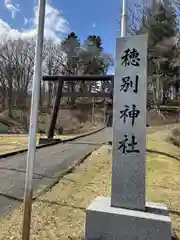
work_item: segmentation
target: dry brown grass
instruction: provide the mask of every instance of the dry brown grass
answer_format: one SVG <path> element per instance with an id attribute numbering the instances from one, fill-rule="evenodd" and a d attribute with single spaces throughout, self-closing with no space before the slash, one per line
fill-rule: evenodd
<path id="1" fill-rule="evenodd" d="M 176 128 L 172 131 L 172 135 L 169 137 L 169 141 L 174 145 L 178 147 L 180 147 L 180 128 L 178 128 L 180 127 Z"/>
<path id="2" fill-rule="evenodd" d="M 108 146 L 104 146 L 94 152 L 91 156 L 72 173 L 66 176 L 50 191 L 33 204 L 32 226 L 31 237 L 32 240 L 58 240 L 69 240 L 67 239 L 79 240 L 82 238 L 84 231 L 85 209 L 93 199 L 99 195 L 105 196 L 110 195 L 111 169 L 111 155 Z M 147 153 L 147 201 L 153 201 L 167 204 L 172 213 L 173 227 L 180 238 L 180 161 L 159 153 Z M 21 239 L 22 206 L 21 210 L 17 209 L 12 212 L 9 216 L 2 217 L 0 220 L 0 239 L 4 240 L 15 239 Z M 176 150 L 176 155 L 180 156 L 180 149 L 164 141 L 168 131 L 157 131 L 148 135 L 148 148 L 152 150 L 166 152 L 173 155 Z"/>
<path id="3" fill-rule="evenodd" d="M 3 154 L 16 151 L 19 150 L 26 149 L 28 146 L 28 136 L 27 134 L 17 135 L 13 134 L 15 135 L 8 134 L 10 135 L 0 135 L 0 154 Z M 82 131 L 84 132 L 78 134 L 64 135 L 55 135 L 54 137 L 55 139 L 68 140 L 72 139 L 75 137 L 83 135 L 89 132 L 89 133 L 94 131 L 103 127 L 103 125 L 97 125 L 99 126 L 94 126 L 92 127 L 88 126 L 86 127 L 86 131 Z M 37 146 L 39 143 L 39 139 L 40 137 L 47 138 L 47 135 L 37 134 L 36 142 Z"/>
<path id="4" fill-rule="evenodd" d="M 8 136 L 0 136 L 0 154 L 5 154 L 3 153 L 11 152 L 27 148 L 28 142 L 28 137 L 27 135 L 17 136 L 10 136 L 6 135 Z M 37 141 L 38 143 L 38 138 Z"/>
<path id="5" fill-rule="evenodd" d="M 83 225 L 86 207 L 91 201 L 94 198 L 98 195 L 108 195 L 110 188 L 108 182 L 110 182 L 110 166 L 111 164 L 109 155 L 107 153 L 107 147 L 103 147 L 91 155 L 86 162 L 85 162 L 73 173 L 63 178 L 59 184 L 33 204 L 32 231 L 32 239 L 80 239 L 80 237 L 83 233 Z M 11 239 L 11 237 L 16 237 L 13 239 L 20 239 L 22 215 L 22 209 L 20 210 L 16 210 L 9 216 L 1 219 L 0 224 L 0 239 Z M 12 227 L 9 229 L 9 224 Z M 100 161 L 97 161 L 98 157 Z"/>
<path id="6" fill-rule="evenodd" d="M 0 154 L 8 153 L 11 152 L 19 150 L 26 149 L 28 145 L 28 135 L 19 135 L 21 136 L 15 135 L 10 135 L 4 136 L 6 135 L 1 135 L 0 138 Z M 68 139 L 70 139 L 78 135 L 58 135 L 54 137 L 57 138 L 59 138 L 63 140 Z M 38 146 L 40 136 L 41 137 L 47 137 L 44 135 L 38 135 L 36 141 Z"/>

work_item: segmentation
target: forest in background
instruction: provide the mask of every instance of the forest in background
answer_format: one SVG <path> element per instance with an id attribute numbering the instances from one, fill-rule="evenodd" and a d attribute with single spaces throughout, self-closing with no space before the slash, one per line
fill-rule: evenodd
<path id="1" fill-rule="evenodd" d="M 149 38 L 148 43 L 148 105 L 152 105 L 159 109 L 161 105 L 174 105 L 178 106 L 180 101 L 180 67 L 180 36 L 179 21 L 180 5 L 179 1 L 173 3 L 167 0 L 165 4 L 161 3 L 155 3 L 151 5 L 143 4 L 143 6 L 135 4 L 128 9 L 128 35 L 148 33 Z M 35 39 L 10 39 L 5 36 L 0 45 L 0 116 L 10 119 L 14 119 L 20 122 L 25 130 L 28 131 L 28 127 L 31 93 L 31 89 L 34 66 L 35 44 Z M 50 39 L 45 39 L 42 60 L 42 75 L 106 75 L 109 69 L 114 66 L 114 60 L 111 53 L 106 53 L 100 36 L 90 35 L 82 44 L 75 32 L 70 32 L 62 42 L 55 43 Z M 76 81 L 71 82 L 65 82 L 63 91 L 72 93 L 77 91 L 84 92 L 108 92 L 112 90 L 112 85 L 110 81 L 105 82 L 100 85 L 96 82 Z M 57 87 L 56 83 L 41 81 L 39 115 L 46 114 L 51 114 Z M 63 102 L 67 107 L 74 106 L 85 100 L 74 97 L 63 98 Z M 86 102 L 92 103 L 92 99 L 88 98 Z"/>
<path id="2" fill-rule="evenodd" d="M 155 105 L 158 108 L 160 104 L 167 105 L 178 105 L 180 100 L 180 96 L 179 92 L 180 86 L 180 33 L 179 25 L 180 9 L 180 1 L 173 1 L 168 0 L 164 1 L 154 1 L 150 7 L 145 0 L 143 5 L 134 5 L 133 8 L 129 8 L 129 27 L 128 25 L 129 34 L 139 34 L 148 33 L 148 101 Z"/>
<path id="3" fill-rule="evenodd" d="M 0 45 L 0 93 L 1 99 L 0 106 L 1 116 L 4 115 L 21 122 L 26 131 L 28 130 L 29 113 L 31 97 L 31 88 L 34 66 L 35 44 L 34 39 L 25 40 L 23 39 L 19 39 L 15 40 L 4 38 L 4 41 Z M 82 44 L 80 44 L 80 40 L 73 31 L 60 43 L 55 43 L 50 39 L 44 41 L 44 48 L 42 56 L 42 71 L 43 75 L 92 75 L 90 74 L 99 75 L 105 75 L 110 67 L 113 66 L 113 60 L 110 54 L 106 53 L 103 49 L 102 45 L 102 41 L 100 37 L 94 35 L 88 36 L 86 41 Z M 41 81 L 39 113 L 51 113 L 55 96 L 57 89 L 57 83 L 47 82 Z M 84 92 L 92 92 L 92 90 L 101 91 L 105 91 L 111 84 L 110 82 L 104 83 L 100 86 L 93 82 L 72 81 L 64 83 L 63 91 L 68 92 L 73 92 L 77 91 Z M 66 103 L 69 107 L 75 105 L 76 97 L 68 97 Z M 17 112 L 21 113 L 18 120 L 17 117 Z"/>

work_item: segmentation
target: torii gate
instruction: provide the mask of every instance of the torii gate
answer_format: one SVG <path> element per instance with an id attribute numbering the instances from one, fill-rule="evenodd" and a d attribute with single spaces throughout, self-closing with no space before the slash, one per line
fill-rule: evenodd
<path id="1" fill-rule="evenodd" d="M 61 75 L 59 76 L 43 76 L 43 81 L 57 81 L 58 83 L 58 87 L 57 89 L 55 102 L 53 108 L 52 116 L 50 125 L 48 131 L 48 138 L 53 138 L 59 109 L 62 95 L 67 95 L 67 94 L 62 92 L 63 88 L 64 81 L 111 81 L 112 83 L 112 88 L 110 92 L 111 93 L 87 93 L 79 92 L 71 93 L 71 96 L 82 97 L 111 97 L 112 99 L 112 91 L 114 83 L 114 75 L 99 75 L 101 76 L 96 75 L 92 75 L 76 76 L 65 76 Z"/>

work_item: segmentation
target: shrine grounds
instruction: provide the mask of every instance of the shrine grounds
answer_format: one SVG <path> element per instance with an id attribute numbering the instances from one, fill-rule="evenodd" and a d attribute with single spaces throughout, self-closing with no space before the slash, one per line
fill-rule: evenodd
<path id="1" fill-rule="evenodd" d="M 111 187 L 111 146 L 105 145 L 90 155 L 81 165 L 76 167 L 71 173 L 67 175 L 52 189 L 43 196 L 33 203 L 31 239 L 36 240 L 58 239 L 67 240 L 69 239 L 76 240 L 82 239 L 84 231 L 85 210 L 91 201 L 98 196 L 105 196 L 110 195 Z M 147 200 L 167 204 L 172 218 L 173 229 L 179 238 L 180 236 L 180 155 L 180 149 L 172 144 L 170 139 L 173 129 L 180 128 L 180 124 L 175 125 L 169 125 L 149 128 L 147 138 Z M 14 239 L 21 240 L 21 227 L 23 210 L 22 206 L 16 209 L 7 216 L 0 217 L 0 239 L 5 240 Z"/>
<path id="2" fill-rule="evenodd" d="M 0 135 L 0 154 L 3 154 L 20 150 L 25 149 L 28 147 L 28 135 L 26 134 L 22 134 L 24 135 Z M 77 136 L 77 134 L 75 135 L 59 135 L 55 136 L 56 139 L 60 138 L 62 140 L 70 139 Z M 41 137 L 46 138 L 48 137 L 45 135 L 37 135 L 37 139 L 36 140 L 38 146 L 39 142 L 39 138 Z"/>

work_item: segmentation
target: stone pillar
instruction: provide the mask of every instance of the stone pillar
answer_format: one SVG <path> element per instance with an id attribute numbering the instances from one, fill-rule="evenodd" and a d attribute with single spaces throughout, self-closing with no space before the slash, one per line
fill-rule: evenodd
<path id="1" fill-rule="evenodd" d="M 146 108 L 147 86 L 147 35 L 139 35 L 135 36 L 117 39 L 116 46 L 116 64 L 114 84 L 113 109 L 113 145 L 112 184 L 111 197 L 99 197 L 93 201 L 87 210 L 86 219 L 85 240 L 93 239 L 116 240 L 171 240 L 171 220 L 168 214 L 167 207 L 160 204 L 146 203 L 146 186 L 145 182 L 146 176 Z"/>

